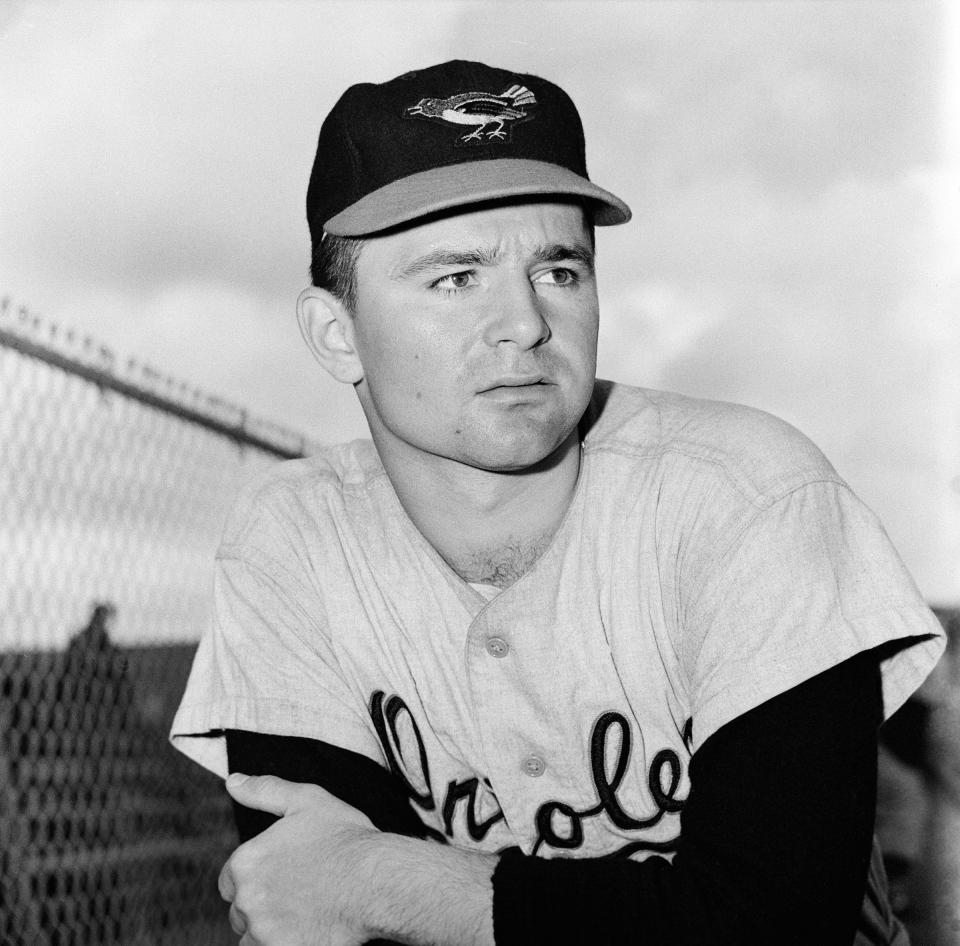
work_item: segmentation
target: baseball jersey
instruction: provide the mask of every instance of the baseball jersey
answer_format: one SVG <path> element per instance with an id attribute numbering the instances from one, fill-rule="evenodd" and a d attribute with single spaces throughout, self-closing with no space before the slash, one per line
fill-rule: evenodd
<path id="1" fill-rule="evenodd" d="M 357 441 L 278 467 L 243 493 L 228 524 L 217 558 L 214 619 L 200 646 L 172 732 L 174 745 L 220 776 L 226 774 L 224 728 L 311 738 L 370 756 L 400 777 L 421 819 L 460 847 L 493 852 L 517 845 L 526 854 L 579 856 L 672 854 L 676 847 L 691 754 L 725 723 L 860 651 L 881 647 L 884 711 L 889 716 L 923 680 L 944 647 L 942 630 L 922 600 L 878 521 L 808 440 L 783 421 L 749 408 L 599 382 L 583 423 L 581 469 L 572 501 L 550 545 L 527 573 L 504 590 L 471 586 L 452 571 L 406 516 L 371 442 Z"/>

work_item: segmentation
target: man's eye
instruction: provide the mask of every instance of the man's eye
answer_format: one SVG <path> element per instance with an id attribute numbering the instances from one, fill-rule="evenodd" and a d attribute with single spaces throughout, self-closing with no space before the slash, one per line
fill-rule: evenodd
<path id="1" fill-rule="evenodd" d="M 578 282 L 578 276 L 573 270 L 566 268 L 560 267 L 545 271 L 537 276 L 535 281 L 541 283 L 558 286 L 567 286 Z"/>
<path id="2" fill-rule="evenodd" d="M 472 271 L 463 271 L 446 275 L 435 281 L 431 284 L 433 288 L 449 291 L 455 291 L 464 289 L 471 285 L 474 281 L 474 275 Z"/>

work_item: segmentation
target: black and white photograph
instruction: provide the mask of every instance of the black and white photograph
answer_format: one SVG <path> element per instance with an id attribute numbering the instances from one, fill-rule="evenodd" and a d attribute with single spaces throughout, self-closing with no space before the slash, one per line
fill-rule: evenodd
<path id="1" fill-rule="evenodd" d="M 0 946 L 960 946 L 960 3 L 941 0 L 9 0 L 0 7 Z"/>

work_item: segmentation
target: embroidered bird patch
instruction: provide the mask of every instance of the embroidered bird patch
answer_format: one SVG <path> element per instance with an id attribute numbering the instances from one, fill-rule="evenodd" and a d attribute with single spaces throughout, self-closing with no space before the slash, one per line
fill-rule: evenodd
<path id="1" fill-rule="evenodd" d="M 475 126 L 474 130 L 458 139 L 458 143 L 481 143 L 484 137 L 489 141 L 493 139 L 507 140 L 510 124 L 530 119 L 529 107 L 538 104 L 534 95 L 526 86 L 514 84 L 499 95 L 486 92 L 463 92 L 447 98 L 423 98 L 415 105 L 408 107 L 406 113 L 408 117 L 418 117 L 463 126 Z"/>

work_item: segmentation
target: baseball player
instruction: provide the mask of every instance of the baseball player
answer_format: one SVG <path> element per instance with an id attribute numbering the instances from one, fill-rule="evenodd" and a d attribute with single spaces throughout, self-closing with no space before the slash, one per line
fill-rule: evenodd
<path id="1" fill-rule="evenodd" d="M 415 944 L 904 944 L 904 932 L 889 913 L 873 841 L 877 727 L 925 678 L 943 648 L 943 635 L 877 522 L 809 440 L 762 411 L 596 380 L 597 313 L 594 228 L 629 221 L 624 201 L 588 180 L 580 116 L 563 90 L 540 78 L 457 60 L 346 91 L 323 123 L 307 197 L 314 280 L 297 303 L 301 333 L 324 369 L 356 389 L 372 438 L 329 448 L 309 459 L 282 464 L 240 497 L 218 551 L 214 621 L 201 643 L 173 731 L 174 745 L 228 781 L 243 842 L 221 873 L 220 886 L 242 944 L 357 944 L 376 939 Z"/>

